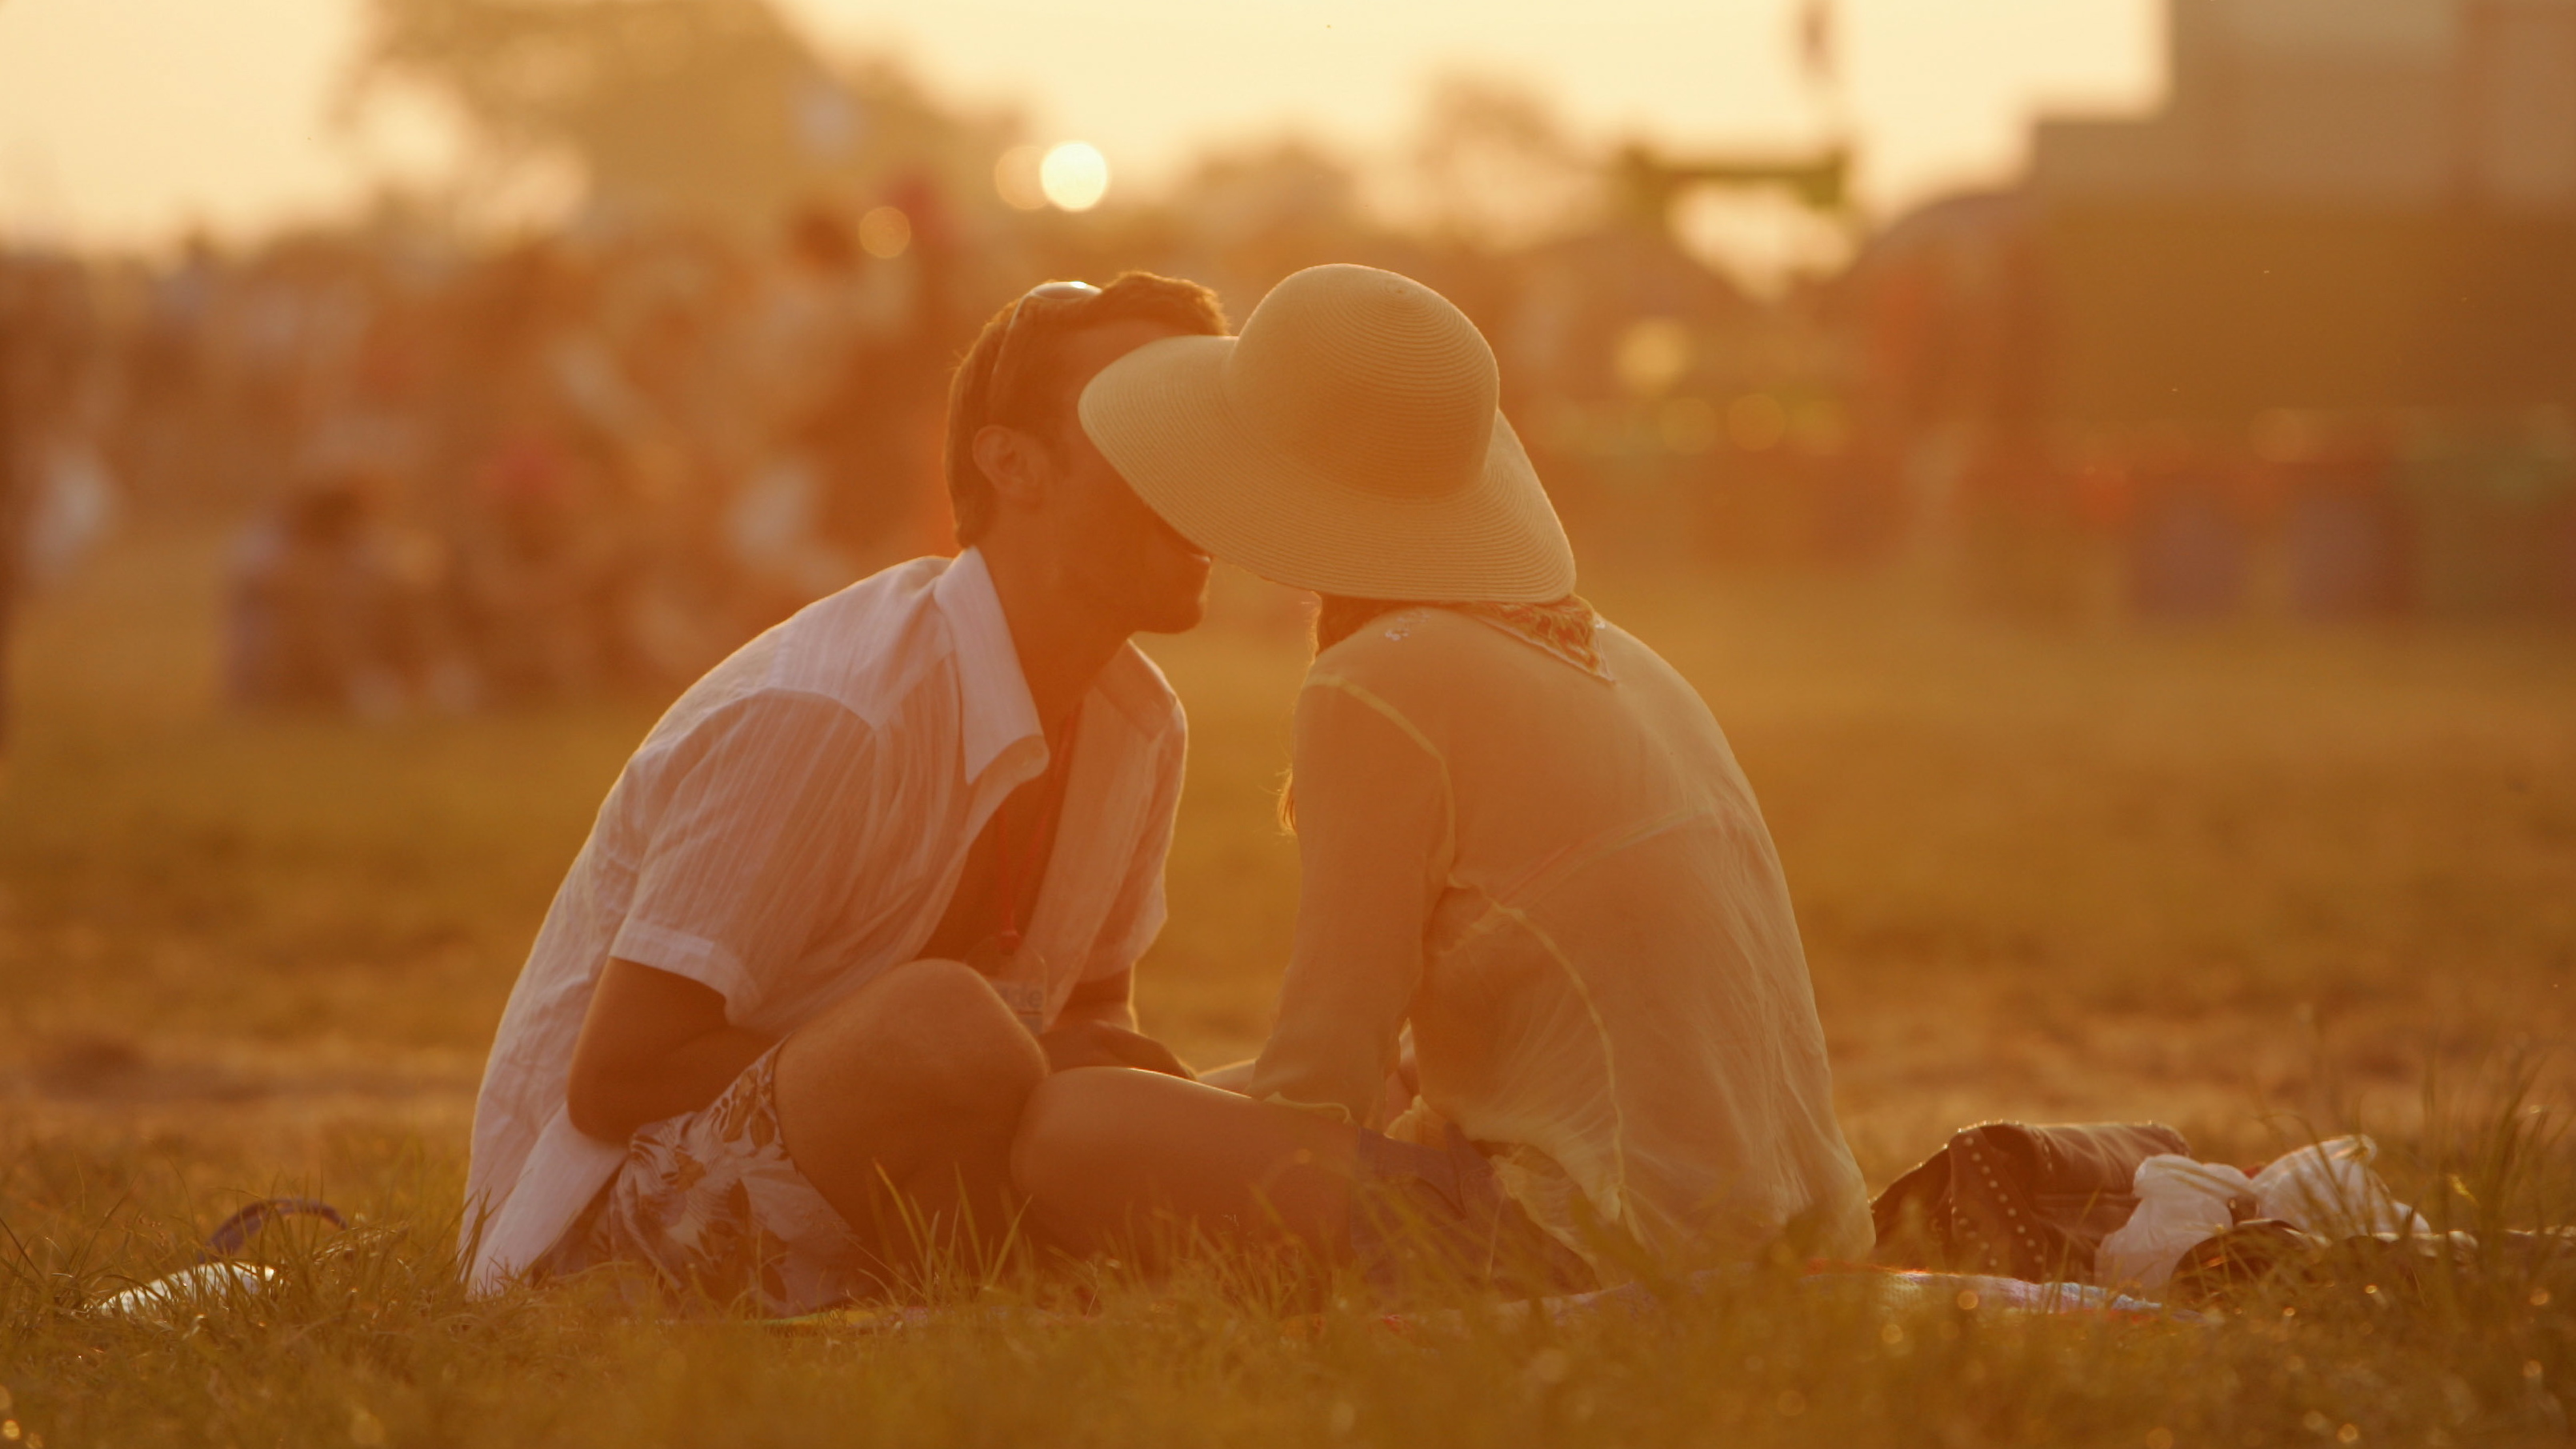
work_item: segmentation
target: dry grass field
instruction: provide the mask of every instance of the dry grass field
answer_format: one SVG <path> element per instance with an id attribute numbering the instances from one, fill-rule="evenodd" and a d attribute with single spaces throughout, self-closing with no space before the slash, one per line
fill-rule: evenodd
<path id="1" fill-rule="evenodd" d="M 555 883 L 654 701 L 379 724 L 228 714 L 214 691 L 220 539 L 202 530 L 141 530 L 35 608 L 19 641 L 20 712 L 0 828 L 0 1416 L 53 1444 L 577 1442 L 1371 1442 L 1382 1446 L 1562 1442 L 2511 1442 L 2566 1431 L 2550 1376 L 2576 1371 L 2567 1303 L 2520 1283 L 2381 1327 L 2331 1314 L 2223 1329 L 1885 1319 L 1767 1289 L 1660 1326 L 1474 1331 L 1456 1344 L 1393 1343 L 1356 1308 L 1310 1322 L 1218 1292 L 1107 1292 L 1096 1325 L 1040 1327 L 1009 1305 L 890 1340 L 786 1340 L 745 1325 L 627 1325 L 597 1304 L 524 1296 L 468 1305 L 441 1262 L 482 1051 Z M 2026 626 L 1964 616 L 1881 581 L 1818 577 L 1728 579 L 1648 569 L 1590 580 L 1594 602 L 1669 655 L 1706 693 L 1757 787 L 1786 861 L 1835 1058 L 1842 1119 L 1875 1185 L 1974 1120 L 2164 1119 L 2211 1156 L 2253 1161 L 2310 1131 L 2359 1125 L 2381 1134 L 2402 1187 L 2484 1195 L 2482 1213 L 2576 1213 L 2564 1180 L 2434 1176 L 2507 1068 L 2527 1061 L 2552 1112 L 2570 1104 L 2568 1065 L 2549 1054 L 2576 1027 L 2576 632 L 2508 629 Z M 1296 901 L 1294 854 L 1271 812 L 1303 637 L 1286 598 L 1233 576 L 1207 629 L 1153 644 L 1192 713 L 1191 780 L 1170 877 L 1174 921 L 1139 975 L 1144 1021 L 1203 1064 L 1246 1054 L 1261 1040 Z M 248 1194 L 314 1189 L 366 1215 L 278 1296 L 217 1311 L 185 1333 L 100 1323 L 75 1311 L 87 1295 L 187 1262 L 190 1239 Z"/>

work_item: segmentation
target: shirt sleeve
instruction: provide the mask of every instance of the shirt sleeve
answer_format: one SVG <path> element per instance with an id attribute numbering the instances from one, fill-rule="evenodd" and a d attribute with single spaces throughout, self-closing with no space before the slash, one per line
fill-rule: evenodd
<path id="1" fill-rule="evenodd" d="M 1111 913 L 1096 937 L 1097 944 L 1079 976 L 1084 981 L 1106 979 L 1132 969 L 1159 934 L 1168 916 L 1165 888 L 1166 865 L 1175 828 L 1185 769 L 1185 736 L 1176 734 L 1167 740 L 1158 758 L 1154 793 L 1130 866 L 1120 882 Z"/>
<path id="2" fill-rule="evenodd" d="M 1325 675 L 1311 679 L 1300 698 L 1295 728 L 1293 789 L 1302 871 L 1300 910 L 1276 1026 L 1253 1071 L 1249 1095 L 1364 1125 L 1381 1100 L 1403 1022 L 1422 974 L 1427 926 L 1455 854 L 1453 802 L 1445 763 L 1430 740 L 1396 708 L 1355 682 Z"/>
<path id="3" fill-rule="evenodd" d="M 739 1022 L 754 1010 L 785 968 L 800 958 L 828 916 L 843 905 L 861 870 L 876 814 L 872 801 L 874 733 L 863 719 L 832 700 L 801 694 L 759 694 L 717 711 L 690 733 L 672 767 L 673 782 L 650 827 L 627 914 L 610 954 L 699 982 L 725 997 L 728 1019 Z"/>

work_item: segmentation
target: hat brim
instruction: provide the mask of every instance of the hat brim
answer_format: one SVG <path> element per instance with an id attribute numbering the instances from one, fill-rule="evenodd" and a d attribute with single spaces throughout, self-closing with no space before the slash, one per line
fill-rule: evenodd
<path id="1" fill-rule="evenodd" d="M 1211 554 L 1278 583 L 1335 595 L 1407 601 L 1548 602 L 1572 593 L 1576 575 L 1571 546 L 1524 448 L 1498 410 L 1483 472 L 1472 485 L 1435 498 L 1394 498 L 1350 485 L 1258 438 L 1239 418 L 1226 391 L 1226 365 L 1235 337 L 1184 336 L 1148 343 L 1108 366 L 1086 387 L 1077 408 L 1085 432 L 1141 498 L 1177 530 Z"/>

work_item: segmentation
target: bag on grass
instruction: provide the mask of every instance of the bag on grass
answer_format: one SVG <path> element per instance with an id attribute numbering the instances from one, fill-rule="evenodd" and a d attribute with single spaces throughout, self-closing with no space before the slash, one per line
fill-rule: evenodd
<path id="1" fill-rule="evenodd" d="M 2176 1130 L 2155 1123 L 2052 1125 L 1990 1122 L 1963 1129 L 1941 1150 L 1891 1184 L 1872 1205 L 1878 1243 L 1873 1261 L 1900 1267 L 1994 1274 L 2035 1281 L 2090 1280 L 2101 1240 L 2126 1222 L 2137 1203 L 2132 1186 L 2139 1164 L 2157 1154 L 2189 1155 L 2188 1143 Z"/>

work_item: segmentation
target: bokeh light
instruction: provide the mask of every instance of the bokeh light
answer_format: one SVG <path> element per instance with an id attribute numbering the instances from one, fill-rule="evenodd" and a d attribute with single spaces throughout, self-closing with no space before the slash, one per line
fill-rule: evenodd
<path id="1" fill-rule="evenodd" d="M 1621 382 L 1634 393 L 1651 397 L 1667 391 L 1688 372 L 1694 352 L 1691 334 L 1683 322 L 1670 317 L 1648 317 L 1630 324 L 1620 335 L 1613 360 Z"/>
<path id="2" fill-rule="evenodd" d="M 892 259 L 901 255 L 909 246 L 912 235 L 911 220 L 902 210 L 889 205 L 876 207 L 865 214 L 859 224 L 858 235 L 861 246 L 868 254 L 880 259 Z"/>
<path id="3" fill-rule="evenodd" d="M 1781 443 L 1788 429 L 1789 418 L 1786 410 L 1779 400 L 1766 392 L 1754 392 L 1738 397 L 1728 406 L 1726 418 L 1728 435 L 1737 447 L 1747 452 L 1765 452 Z"/>
<path id="4" fill-rule="evenodd" d="M 994 172 L 996 192 L 1005 204 L 1017 210 L 1036 211 L 1045 209 L 1049 201 L 1041 182 L 1040 171 L 1047 150 L 1042 146 L 1021 145 L 1008 148 L 997 161 Z"/>
<path id="5" fill-rule="evenodd" d="M 1099 204 L 1108 189 L 1111 174 L 1105 156 L 1089 143 L 1075 141 L 1059 144 L 1047 152 L 1039 168 L 1040 185 L 1047 202 L 1067 212 L 1082 212 Z"/>

